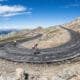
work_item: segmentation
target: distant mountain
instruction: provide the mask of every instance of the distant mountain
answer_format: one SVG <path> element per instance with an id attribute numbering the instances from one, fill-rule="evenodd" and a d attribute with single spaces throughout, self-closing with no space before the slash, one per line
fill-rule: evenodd
<path id="1" fill-rule="evenodd" d="M 40 26 L 34 29 L 26 29 L 17 31 L 15 30 L 0 30 L 0 34 L 6 34 L 8 34 L 4 36 L 4 35 L 1 36 L 0 39 L 0 40 L 5 41 L 13 40 L 14 38 L 14 40 L 18 39 L 29 38 L 39 34 L 43 34 L 43 36 L 39 39 L 35 39 L 28 42 L 23 43 L 21 46 L 27 47 L 30 47 L 31 48 L 34 43 L 39 43 L 38 47 L 41 48 L 45 48 L 50 47 L 57 46 L 61 45 L 65 43 L 69 40 L 70 40 L 70 35 L 68 31 L 60 27 L 62 26 L 72 29 L 76 31 L 79 31 L 80 33 L 80 17 L 78 17 L 78 18 L 72 21 L 66 23 L 62 25 L 51 26 L 47 28 L 44 28 Z M 28 46 L 27 45 L 28 43 Z"/>
<path id="2" fill-rule="evenodd" d="M 2 34 L 6 34 L 16 31 L 15 29 L 6 30 L 2 30 L 1 28 L 0 32 L 0 36 Z"/>
<path id="3" fill-rule="evenodd" d="M 30 32 L 30 33 L 26 35 L 26 38 L 29 34 L 31 38 L 31 34 L 33 37 L 37 32 L 37 34 L 42 33 L 43 35 L 40 39 L 36 39 L 29 42 L 26 42 L 21 45 L 22 46 L 27 47 L 27 48 L 30 47 L 31 49 L 31 46 L 35 43 L 39 43 L 38 47 L 41 48 L 50 47 L 57 46 L 61 45 L 65 43 L 69 40 L 70 40 L 70 35 L 68 31 L 60 27 L 62 26 L 72 29 L 76 31 L 80 31 L 80 17 L 78 17 L 78 18 L 73 20 L 73 21 L 68 22 L 62 25 L 53 26 L 46 28 L 38 27 Z M 28 43 L 28 46 L 27 45 Z"/>
<path id="4" fill-rule="evenodd" d="M 63 24 L 63 26 L 73 29 L 77 31 L 80 31 L 80 17 L 76 18 L 78 19 L 74 19 L 74 20 L 67 23 Z"/>
<path id="5" fill-rule="evenodd" d="M 64 25 L 68 27 L 71 26 L 72 26 L 76 24 L 76 25 L 80 25 L 80 17 L 76 18 L 78 19 L 74 19 L 74 20 L 69 22 Z"/>

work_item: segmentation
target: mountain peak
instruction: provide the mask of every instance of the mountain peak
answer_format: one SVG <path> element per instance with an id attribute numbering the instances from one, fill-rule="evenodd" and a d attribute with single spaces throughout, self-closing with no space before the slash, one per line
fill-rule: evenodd
<path id="1" fill-rule="evenodd" d="M 80 17 L 79 17 L 74 21 L 79 22 L 80 22 Z"/>
<path id="2" fill-rule="evenodd" d="M 74 20 L 64 24 L 63 25 L 67 27 L 71 27 L 76 25 L 76 26 L 80 25 L 80 17 L 79 17 Z"/>
<path id="3" fill-rule="evenodd" d="M 80 17 L 77 18 L 69 23 L 72 23 L 74 25 L 75 24 L 79 25 L 78 24 L 80 25 Z"/>
<path id="4" fill-rule="evenodd" d="M 80 20 L 80 17 L 76 18 Z"/>

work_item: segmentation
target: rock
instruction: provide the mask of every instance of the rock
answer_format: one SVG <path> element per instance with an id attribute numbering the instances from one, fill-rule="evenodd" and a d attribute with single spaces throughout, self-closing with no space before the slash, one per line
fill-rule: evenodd
<path id="1" fill-rule="evenodd" d="M 80 80 L 80 75 L 77 76 L 79 80 Z"/>
<path id="2" fill-rule="evenodd" d="M 49 80 L 48 77 L 43 76 L 44 77 L 41 77 L 37 80 Z"/>
<path id="3" fill-rule="evenodd" d="M 0 76 L 0 80 L 4 80 L 3 76 Z"/>
<path id="4" fill-rule="evenodd" d="M 50 79 L 53 80 L 65 80 L 63 79 L 62 78 L 57 76 L 54 76 Z"/>
<path id="5" fill-rule="evenodd" d="M 68 80 L 80 80 L 80 79 L 77 78 L 79 77 L 74 77 Z"/>
<path id="6" fill-rule="evenodd" d="M 58 77 L 61 78 L 61 80 L 69 80 L 72 79 L 72 78 L 77 76 L 75 72 L 72 72 L 72 71 L 67 70 L 62 72 L 63 72 L 57 75 Z M 54 80 L 58 80 L 58 79 L 54 79 Z M 60 79 L 59 80 L 60 80 Z"/>
<path id="7" fill-rule="evenodd" d="M 38 75 L 30 75 L 29 80 L 39 80 L 40 76 Z"/>
<path id="8" fill-rule="evenodd" d="M 16 80 L 25 80 L 25 74 L 24 76 L 25 71 L 21 68 L 17 68 L 16 71 Z"/>

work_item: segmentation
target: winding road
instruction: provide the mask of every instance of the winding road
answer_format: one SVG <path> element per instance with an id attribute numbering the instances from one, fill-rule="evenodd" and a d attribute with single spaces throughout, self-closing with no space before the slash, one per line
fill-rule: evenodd
<path id="1" fill-rule="evenodd" d="M 60 27 L 66 30 L 70 33 L 71 39 L 66 43 L 60 46 L 56 47 L 49 48 L 39 49 L 40 54 L 33 54 L 34 50 L 33 49 L 23 48 L 18 48 L 18 47 L 13 45 L 13 43 L 9 42 L 0 44 L 0 58 L 9 60 L 14 61 L 20 62 L 24 62 L 39 63 L 54 62 L 61 61 L 74 58 L 78 56 L 80 56 L 80 33 L 74 31 L 70 29 L 64 27 Z M 26 41 L 32 40 L 38 38 L 39 38 L 43 35 L 42 34 L 38 34 L 38 35 L 31 38 L 29 38 L 21 40 L 17 40 L 17 44 L 19 44 Z"/>

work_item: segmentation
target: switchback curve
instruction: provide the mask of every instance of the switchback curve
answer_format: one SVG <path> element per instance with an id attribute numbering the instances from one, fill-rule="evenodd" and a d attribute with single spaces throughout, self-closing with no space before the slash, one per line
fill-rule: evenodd
<path id="1" fill-rule="evenodd" d="M 33 54 L 34 50 L 31 49 L 21 48 L 14 47 L 14 45 L 10 43 L 6 44 L 5 45 L 3 50 L 2 51 L 2 55 L 0 52 L 0 58 L 2 58 L 14 61 L 21 62 L 27 62 L 38 63 L 53 62 L 61 61 L 69 59 L 76 57 L 80 55 L 80 34 L 79 33 L 74 31 L 70 29 L 68 29 L 64 27 L 61 28 L 63 28 L 70 32 L 71 37 L 70 41 L 66 43 L 63 45 L 57 47 L 49 48 L 39 49 L 40 53 L 41 54 Z M 20 40 L 17 42 L 22 42 L 26 41 L 27 40 L 26 39 L 24 40 Z M 42 36 L 41 35 L 37 37 L 38 38 Z M 34 38 L 32 38 L 33 39 L 37 38 L 35 36 Z M 28 40 L 31 40 L 31 38 L 29 39 L 27 39 Z"/>

